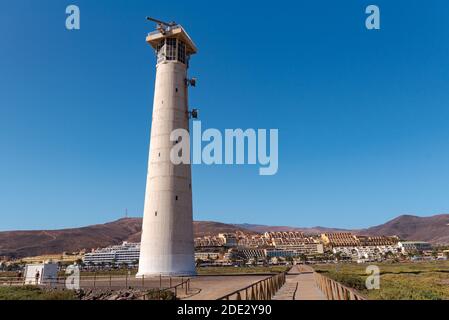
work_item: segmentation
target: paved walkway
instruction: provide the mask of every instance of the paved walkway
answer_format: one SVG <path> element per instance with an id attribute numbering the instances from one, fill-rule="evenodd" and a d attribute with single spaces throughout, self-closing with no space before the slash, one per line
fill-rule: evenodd
<path id="1" fill-rule="evenodd" d="M 290 270 L 287 275 L 286 282 L 276 294 L 273 298 L 273 300 L 326 300 L 325 296 L 317 286 L 314 278 L 313 271 L 311 267 L 303 265 L 295 265 Z"/>
<path id="2" fill-rule="evenodd" d="M 195 277 L 191 279 L 190 291 L 187 297 L 180 296 L 181 299 L 194 300 L 215 300 L 225 295 L 245 287 L 260 280 L 267 278 L 270 275 L 256 275 L 246 274 L 244 275 L 224 275 L 214 276 L 204 275 Z"/>

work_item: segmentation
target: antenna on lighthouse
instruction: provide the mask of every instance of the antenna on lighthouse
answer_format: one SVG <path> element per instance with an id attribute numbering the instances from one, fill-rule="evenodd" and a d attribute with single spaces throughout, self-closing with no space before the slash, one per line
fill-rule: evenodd
<path id="1" fill-rule="evenodd" d="M 157 25 L 157 29 L 163 34 L 171 28 L 177 25 L 177 23 L 173 21 L 171 22 L 166 22 L 150 17 L 147 16 L 146 19 L 150 21 L 155 22 Z"/>

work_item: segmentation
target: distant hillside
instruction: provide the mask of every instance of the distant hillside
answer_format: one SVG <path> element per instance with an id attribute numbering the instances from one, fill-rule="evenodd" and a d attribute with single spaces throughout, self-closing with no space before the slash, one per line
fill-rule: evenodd
<path id="1" fill-rule="evenodd" d="M 374 235 L 396 235 L 403 239 L 426 241 L 436 244 L 445 244 L 449 243 L 449 214 L 443 214 L 427 217 L 421 217 L 410 215 L 402 215 L 384 224 L 361 230 L 358 232 L 359 234 Z"/>
<path id="2" fill-rule="evenodd" d="M 243 227 L 231 224 L 227 224 L 218 222 L 204 221 L 194 221 L 194 232 L 197 237 L 208 235 L 215 235 L 218 233 L 232 233 L 237 231 L 241 231 L 247 233 L 257 233 L 247 229 Z"/>
<path id="3" fill-rule="evenodd" d="M 353 232 L 353 230 L 333 228 L 319 227 L 321 226 L 305 228 L 301 227 L 279 226 L 273 226 L 253 224 L 236 224 L 236 226 L 253 231 L 259 233 L 263 233 L 269 231 L 295 231 L 302 232 L 307 235 L 314 235 L 323 233 L 342 232 Z"/>
<path id="4" fill-rule="evenodd" d="M 14 231 L 0 232 L 0 256 L 21 257 L 45 254 L 60 253 L 64 251 L 71 252 L 86 248 L 87 249 L 107 246 L 125 241 L 133 235 L 140 232 L 141 228 L 141 219 L 135 218 L 129 218 L 127 219 L 121 219 L 113 222 L 79 228 L 56 230 L 30 231 Z"/>
<path id="5" fill-rule="evenodd" d="M 27 231 L 14 231 L 0 232 L 0 256 L 17 257 L 34 256 L 44 254 L 60 253 L 64 251 L 71 252 L 83 249 L 87 249 L 103 247 L 124 242 L 122 241 L 140 242 L 142 218 L 125 218 L 113 222 L 85 227 L 59 230 Z M 243 231 L 252 232 L 233 225 L 216 222 L 197 221 L 193 223 L 195 236 L 201 236 L 219 233 L 220 232 L 234 232 L 238 230 Z"/>
<path id="6" fill-rule="evenodd" d="M 377 226 L 359 230 L 352 230 L 318 227 L 307 228 L 283 226 L 271 226 L 252 224 L 238 224 L 237 226 L 260 233 L 268 231 L 300 231 L 306 234 L 316 234 L 330 232 L 351 232 L 356 234 L 377 236 L 384 235 L 391 236 L 395 235 L 403 239 L 408 240 L 427 241 L 436 244 L 449 244 L 449 214 L 441 214 L 427 217 L 421 217 L 410 215 L 403 215 L 385 223 Z"/>
<path id="7" fill-rule="evenodd" d="M 227 224 L 218 222 L 208 221 L 193 221 L 194 233 L 194 237 L 200 237 L 210 235 L 215 235 L 219 233 L 233 233 L 237 231 L 240 231 L 248 233 L 257 233 L 251 230 L 246 230 L 245 228 L 237 226 L 231 224 Z M 141 236 L 140 228 L 138 232 L 132 235 L 126 240 L 132 242 L 140 242 Z M 139 217 L 139 223 L 141 224 L 142 220 Z"/>
<path id="8" fill-rule="evenodd" d="M 36 231 L 12 231 L 0 232 L 0 256 L 17 257 L 34 256 L 44 254 L 60 253 L 64 251 L 71 252 L 83 249 L 89 250 L 93 248 L 103 247 L 115 244 L 119 244 L 125 241 L 140 242 L 142 218 L 125 218 L 113 222 L 72 229 Z M 420 217 L 408 215 L 401 216 L 381 225 L 361 230 L 349 230 L 319 227 L 307 228 L 280 226 L 270 226 L 250 224 L 237 224 L 237 225 L 206 221 L 194 221 L 194 232 L 195 236 L 213 235 L 219 233 L 242 231 L 249 233 L 259 233 L 267 231 L 301 231 L 307 234 L 317 234 L 327 232 L 337 232 L 348 231 L 360 234 L 371 235 L 396 235 L 404 239 L 427 241 L 434 243 L 449 243 L 449 214 L 426 217 Z"/>

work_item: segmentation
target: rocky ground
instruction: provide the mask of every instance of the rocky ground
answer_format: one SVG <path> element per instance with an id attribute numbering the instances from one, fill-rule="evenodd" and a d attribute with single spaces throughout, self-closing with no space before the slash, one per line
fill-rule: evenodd
<path id="1" fill-rule="evenodd" d="M 115 290 L 87 289 L 89 290 L 81 290 L 77 291 L 77 295 L 80 300 L 171 300 L 175 299 L 174 294 L 170 291 L 163 291 L 159 294 L 158 290 L 137 290 L 133 289 Z"/>

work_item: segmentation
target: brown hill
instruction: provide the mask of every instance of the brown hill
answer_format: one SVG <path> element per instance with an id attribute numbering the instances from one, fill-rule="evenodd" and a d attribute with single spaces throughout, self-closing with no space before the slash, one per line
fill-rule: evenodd
<path id="1" fill-rule="evenodd" d="M 194 237 L 200 237 L 210 235 L 215 235 L 219 233 L 232 233 L 238 231 L 249 233 L 257 233 L 235 225 L 217 222 L 209 221 L 193 221 L 194 233 Z M 130 235 L 126 241 L 133 242 L 140 242 L 141 234 L 140 229 L 137 233 Z M 142 220 L 139 218 L 140 225 Z"/>
<path id="2" fill-rule="evenodd" d="M 132 218 L 122 219 L 109 223 L 89 226 L 85 227 L 59 230 L 27 231 L 14 231 L 0 232 L 0 256 L 18 257 L 31 256 L 56 253 L 77 251 L 81 249 L 87 249 L 101 247 L 120 243 L 126 240 L 134 234 L 140 232 L 141 226 L 141 219 Z"/>
<path id="3" fill-rule="evenodd" d="M 115 244 L 119 244 L 124 241 L 139 242 L 140 240 L 142 218 L 125 218 L 113 222 L 78 228 L 55 230 L 31 231 L 12 231 L 0 232 L 0 256 L 14 257 L 18 258 L 28 256 L 33 256 L 45 254 L 53 254 L 60 253 L 64 251 L 71 252 L 85 249 L 89 250 L 93 248 L 103 247 Z M 234 232 L 238 230 L 251 232 L 235 226 L 218 222 L 194 221 L 194 230 L 195 236 L 201 236 L 223 232 Z"/>
<path id="4" fill-rule="evenodd" d="M 71 252 L 83 249 L 91 249 L 120 243 L 124 241 L 139 242 L 142 222 L 142 218 L 125 218 L 113 222 L 72 229 L 36 231 L 12 231 L 0 232 L 0 256 L 17 257 L 34 256 L 44 254 L 60 253 L 64 251 Z M 434 243 L 449 243 L 449 214 L 426 217 L 420 217 L 408 215 L 401 216 L 381 225 L 353 232 L 368 235 L 396 235 L 403 239 L 427 241 Z M 236 225 L 206 221 L 194 221 L 194 236 L 200 236 L 239 231 L 250 233 L 258 233 L 268 231 L 285 231 L 294 230 L 301 231 L 307 234 L 315 234 L 325 232 L 351 231 L 348 230 L 318 227 L 310 228 L 303 228 L 244 224 Z"/>
<path id="5" fill-rule="evenodd" d="M 426 241 L 436 244 L 445 244 L 449 243 L 449 214 L 442 214 L 426 217 L 421 217 L 410 215 L 402 215 L 384 224 L 361 230 L 357 233 L 369 235 L 396 235 L 403 239 Z"/>

